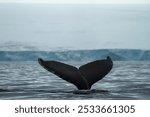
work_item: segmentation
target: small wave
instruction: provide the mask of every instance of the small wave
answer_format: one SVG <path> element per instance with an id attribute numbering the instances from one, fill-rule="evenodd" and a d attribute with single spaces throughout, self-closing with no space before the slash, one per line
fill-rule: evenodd
<path id="1" fill-rule="evenodd" d="M 0 92 L 9 92 L 9 90 L 5 89 L 0 89 Z"/>
<path id="2" fill-rule="evenodd" d="M 16 92 L 21 91 L 23 90 L 17 89 L 0 89 L 0 92 Z"/>
<path id="3" fill-rule="evenodd" d="M 33 92 L 31 93 L 35 92 L 42 93 L 65 93 L 63 94 L 67 93 L 80 94 L 85 94 L 100 93 L 107 93 L 110 91 L 106 90 L 99 90 L 95 89 L 89 90 L 68 90 L 70 91 L 62 90 L 50 90 L 40 89 L 36 90 L 32 89 L 31 90 L 27 89 L 29 90 L 19 89 L 0 89 L 0 92 L 21 92 L 19 91 L 24 92 L 28 93 L 26 92 L 30 93 Z"/>
<path id="4" fill-rule="evenodd" d="M 90 90 L 76 90 L 72 92 L 75 94 L 87 94 L 100 93 L 108 93 L 110 91 L 106 90 L 101 90 L 94 89 Z"/>

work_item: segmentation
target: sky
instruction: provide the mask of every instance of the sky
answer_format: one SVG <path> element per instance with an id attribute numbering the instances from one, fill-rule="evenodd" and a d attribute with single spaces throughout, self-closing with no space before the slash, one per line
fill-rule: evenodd
<path id="1" fill-rule="evenodd" d="M 26 45 L 31 45 L 44 49 L 48 48 L 53 49 L 61 48 L 68 49 L 100 49 L 107 48 L 136 49 L 141 49 L 150 50 L 150 5 L 89 5 L 70 5 L 63 4 L 59 5 L 55 4 L 51 5 L 47 4 L 0 4 L 0 50 L 3 50 L 1 45 L 6 46 L 1 42 L 8 43 L 13 46 L 12 42 L 26 43 Z"/>
<path id="2" fill-rule="evenodd" d="M 11 3 L 9 2 L 13 2 L 17 3 L 15 2 L 24 3 L 90 3 L 88 4 L 95 3 L 102 3 L 106 4 L 104 3 L 108 4 L 106 3 L 113 4 L 150 4 L 150 0 L 0 0 L 0 2 Z"/>

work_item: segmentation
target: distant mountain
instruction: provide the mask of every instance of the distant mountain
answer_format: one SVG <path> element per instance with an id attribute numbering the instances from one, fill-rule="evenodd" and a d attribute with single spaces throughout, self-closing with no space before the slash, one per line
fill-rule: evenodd
<path id="1" fill-rule="evenodd" d="M 103 59 L 109 56 L 115 61 L 150 61 L 150 51 L 146 50 L 141 50 L 123 49 L 99 49 L 95 50 L 83 50 L 59 51 L 0 51 L 0 61 L 35 61 L 40 57 L 44 59 L 51 60 L 68 61 L 91 61 L 99 59 Z"/>

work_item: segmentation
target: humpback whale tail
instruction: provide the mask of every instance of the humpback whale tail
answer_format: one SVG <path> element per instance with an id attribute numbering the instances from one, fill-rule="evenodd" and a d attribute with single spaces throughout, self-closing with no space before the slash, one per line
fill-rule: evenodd
<path id="1" fill-rule="evenodd" d="M 90 89 L 93 84 L 100 80 L 106 75 L 109 73 L 112 68 L 113 64 L 113 63 L 110 57 L 108 55 L 107 59 L 99 60 L 94 61 L 81 66 L 78 68 L 75 67 L 67 64 L 56 61 L 45 61 L 40 58 L 38 58 L 38 60 L 39 64 L 45 68 L 47 70 L 52 73 L 69 82 L 73 84 L 80 90 L 86 89 Z"/>

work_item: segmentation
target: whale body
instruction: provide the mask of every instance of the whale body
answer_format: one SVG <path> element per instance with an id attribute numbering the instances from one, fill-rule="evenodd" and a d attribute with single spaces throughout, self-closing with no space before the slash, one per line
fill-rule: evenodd
<path id="1" fill-rule="evenodd" d="M 92 85 L 103 78 L 109 73 L 113 66 L 113 63 L 110 57 L 109 56 L 105 59 L 101 60 L 97 60 L 86 64 L 81 66 L 78 68 L 75 67 L 61 62 L 55 61 L 46 61 L 40 58 L 38 58 L 38 61 L 40 65 L 50 72 L 56 75 L 64 80 L 73 84 L 80 90 L 87 90 L 91 89 Z"/>

